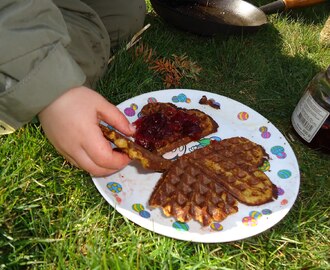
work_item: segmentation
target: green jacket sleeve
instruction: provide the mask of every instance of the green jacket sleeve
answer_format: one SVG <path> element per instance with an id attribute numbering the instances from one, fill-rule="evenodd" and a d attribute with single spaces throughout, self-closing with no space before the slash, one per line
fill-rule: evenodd
<path id="1" fill-rule="evenodd" d="M 65 48 L 71 41 L 66 26 L 60 11 L 51 1 L 45 0 L 0 0 L 0 134 L 10 133 L 30 121 L 45 107 L 70 88 L 83 85 L 86 78 L 82 70 Z"/>

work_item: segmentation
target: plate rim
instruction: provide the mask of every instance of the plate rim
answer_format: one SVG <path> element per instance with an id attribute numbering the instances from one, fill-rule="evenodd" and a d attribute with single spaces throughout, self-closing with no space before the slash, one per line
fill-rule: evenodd
<path id="1" fill-rule="evenodd" d="M 270 229 L 283 220 L 286 215 L 290 212 L 299 194 L 301 177 L 298 160 L 289 142 L 279 129 L 269 120 L 254 109 L 241 102 L 217 93 L 194 89 L 175 88 L 173 89 L 162 89 L 144 93 L 130 98 L 118 104 L 117 107 L 122 111 L 121 107 L 126 103 L 129 103 L 137 99 L 142 99 L 146 97 L 148 98 L 154 95 L 158 95 L 165 91 L 168 96 L 172 96 L 171 93 L 189 93 L 215 96 L 232 102 L 244 108 L 247 108 L 252 111 L 265 120 L 280 134 L 283 136 L 283 140 L 287 143 L 287 148 L 289 146 L 290 152 L 294 155 L 290 158 L 294 158 L 293 162 L 296 166 L 295 179 L 296 177 L 296 189 L 294 198 L 291 197 L 292 201 L 289 207 L 282 209 L 284 212 L 272 225 L 258 232 L 245 237 L 238 237 L 230 239 L 220 239 L 216 237 L 216 234 L 221 234 L 221 231 L 218 232 L 214 231 L 208 234 L 213 236 L 211 238 L 205 237 L 206 234 L 199 234 L 195 232 L 172 230 L 171 232 L 163 231 L 163 227 L 168 228 L 167 225 L 157 223 L 152 219 L 146 223 L 145 219 L 141 218 L 133 212 L 121 207 L 120 205 L 115 202 L 115 199 L 110 199 L 110 197 L 102 187 L 100 183 L 100 178 L 92 176 L 93 183 L 102 196 L 119 214 L 138 225 L 157 234 L 179 240 L 203 243 L 222 243 L 243 240 L 260 234 Z M 122 171 L 121 169 L 118 173 Z"/>

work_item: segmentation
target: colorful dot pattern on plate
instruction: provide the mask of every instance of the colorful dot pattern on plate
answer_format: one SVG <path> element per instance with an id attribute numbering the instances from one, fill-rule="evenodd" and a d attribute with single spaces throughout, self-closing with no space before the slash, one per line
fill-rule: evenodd
<path id="1" fill-rule="evenodd" d="M 139 213 L 140 216 L 144 218 L 150 218 L 151 214 L 150 216 L 150 212 L 146 211 L 144 206 L 141 204 L 137 203 L 132 205 L 132 209 L 136 212 Z"/>
<path id="2" fill-rule="evenodd" d="M 184 94 L 182 93 L 177 96 L 173 96 L 172 99 L 173 102 L 176 103 L 180 102 L 189 103 L 191 102 L 191 99 L 190 98 L 186 98 L 188 97 Z"/>
<path id="3" fill-rule="evenodd" d="M 124 113 L 125 115 L 130 117 L 135 116 L 136 112 L 138 108 L 138 106 L 134 103 L 133 103 L 130 105 L 131 106 L 124 109 Z"/>
<path id="4" fill-rule="evenodd" d="M 269 209 L 264 209 L 261 211 L 263 215 L 268 215 L 272 214 L 272 211 Z"/>
<path id="5" fill-rule="evenodd" d="M 265 139 L 269 139 L 271 137 L 271 133 L 269 132 L 267 127 L 265 126 L 263 126 L 259 128 L 259 130 L 261 133 L 261 137 Z"/>
<path id="6" fill-rule="evenodd" d="M 290 178 L 292 174 L 290 170 L 287 170 L 286 169 L 278 171 L 277 175 L 282 179 L 286 179 Z"/>
<path id="7" fill-rule="evenodd" d="M 255 217 L 248 216 L 246 218 L 245 216 L 242 220 L 242 223 L 247 226 L 251 226 L 253 227 L 257 225 L 258 223 L 257 219 L 253 218 Z"/>
<path id="8" fill-rule="evenodd" d="M 198 141 L 200 146 L 203 147 L 204 147 L 210 144 L 211 140 L 212 139 L 206 138 L 202 138 L 202 139 Z"/>
<path id="9" fill-rule="evenodd" d="M 176 221 L 172 224 L 173 228 L 175 228 L 176 230 L 183 231 L 189 231 L 189 225 L 187 223 L 183 222 Z"/>
<path id="10" fill-rule="evenodd" d="M 270 170 L 270 162 L 267 160 L 265 160 L 262 166 L 258 168 L 262 171 L 265 172 Z"/>
<path id="11" fill-rule="evenodd" d="M 221 141 L 221 138 L 217 136 L 213 136 L 209 138 L 212 140 L 219 141 Z"/>
<path id="12" fill-rule="evenodd" d="M 118 196 L 118 195 L 122 190 L 122 185 L 117 182 L 109 182 L 108 184 L 107 182 L 107 187 L 112 193 L 112 195 L 115 199 L 117 203 L 121 203 L 122 201 L 121 197 Z"/>
<path id="13" fill-rule="evenodd" d="M 120 193 L 122 191 L 122 187 L 121 184 L 120 184 L 116 182 L 110 182 L 107 184 L 107 188 L 113 193 Z"/>
<path id="14" fill-rule="evenodd" d="M 278 187 L 278 196 L 280 196 L 284 195 L 285 192 L 284 189 L 283 189 L 280 187 Z"/>
<path id="15" fill-rule="evenodd" d="M 138 204 L 133 204 L 132 207 L 133 210 L 137 212 L 143 211 L 145 209 L 143 205 L 141 204 L 140 204 L 136 203 Z"/>
<path id="16" fill-rule="evenodd" d="M 190 147 L 189 146 L 189 151 L 191 152 L 197 149 L 207 146 L 211 143 L 212 140 L 219 141 L 221 141 L 221 138 L 217 136 L 213 136 L 209 138 L 203 138 L 197 142 L 199 143 L 195 145 L 194 145 Z"/>
<path id="17" fill-rule="evenodd" d="M 160 176 L 153 173 L 140 173 L 134 164 L 128 166 L 119 172 L 102 179 L 93 181 L 102 194 L 120 213 L 141 226 L 158 233 L 179 239 L 196 242 L 225 242 L 242 239 L 255 235 L 271 227 L 284 217 L 291 208 L 296 198 L 299 188 L 299 168 L 294 154 L 289 144 L 277 128 L 265 118 L 249 108 L 226 97 L 206 92 L 181 89 L 168 89 L 157 92 L 153 92 L 129 99 L 117 106 L 132 122 L 141 116 L 141 108 L 148 103 L 158 102 L 171 102 L 182 108 L 196 108 L 204 111 L 212 116 L 219 125 L 218 132 L 207 137 L 191 143 L 164 155 L 168 159 L 175 159 L 182 155 L 208 145 L 214 140 L 221 141 L 221 139 L 236 136 L 246 137 L 263 146 L 270 158 L 259 169 L 267 174 L 276 186 L 278 191 L 278 199 L 266 205 L 256 207 L 240 204 L 238 213 L 230 216 L 221 222 L 215 222 L 206 227 L 201 227 L 197 221 L 180 222 L 164 216 L 158 209 L 151 210 L 145 202 L 149 199 L 151 193 Z M 199 101 L 204 94 L 210 100 L 214 100 L 215 104 L 221 104 L 221 110 L 216 110 L 212 107 L 199 104 Z"/>
<path id="18" fill-rule="evenodd" d="M 271 149 L 271 153 L 275 155 L 276 155 L 277 158 L 282 159 L 286 158 L 287 155 L 286 155 L 284 147 L 280 146 L 273 146 Z"/>
<path id="19" fill-rule="evenodd" d="M 223 226 L 219 223 L 217 222 L 215 222 L 211 224 L 210 227 L 212 230 L 217 231 L 222 231 L 223 230 Z"/>
<path id="20" fill-rule="evenodd" d="M 147 100 L 148 103 L 156 103 L 157 101 L 157 99 L 153 97 L 149 97 Z"/>
<path id="21" fill-rule="evenodd" d="M 249 213 L 249 217 L 250 216 L 256 219 L 260 219 L 262 217 L 262 213 L 261 213 L 257 211 L 252 211 Z"/>
<path id="22" fill-rule="evenodd" d="M 248 216 L 244 217 L 243 216 L 242 223 L 247 226 L 253 227 L 258 225 L 258 220 L 262 220 L 261 219 L 264 215 L 267 216 L 271 214 L 272 212 L 271 210 L 267 209 L 263 209 L 261 212 L 257 211 L 250 211 Z"/>
<path id="23" fill-rule="evenodd" d="M 246 112 L 240 112 L 239 114 L 238 112 L 237 118 L 240 120 L 245 121 L 249 118 L 249 114 Z"/>

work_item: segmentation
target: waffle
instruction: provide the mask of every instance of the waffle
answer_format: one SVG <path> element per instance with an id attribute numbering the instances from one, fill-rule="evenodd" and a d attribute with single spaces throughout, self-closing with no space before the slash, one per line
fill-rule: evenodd
<path id="1" fill-rule="evenodd" d="M 227 216 L 238 211 L 237 202 L 224 188 L 213 179 L 209 177 L 200 169 L 195 167 L 195 164 L 187 156 L 183 156 L 174 162 L 170 169 L 166 172 L 158 182 L 149 200 L 149 206 L 153 208 L 161 207 L 165 215 L 175 217 L 177 221 L 186 222 L 193 219 L 199 222 L 204 226 L 210 225 L 213 222 L 224 220 Z"/>
<path id="2" fill-rule="evenodd" d="M 196 141 L 208 135 L 217 131 L 218 125 L 210 116 L 199 110 L 195 109 L 189 109 L 179 108 L 173 104 L 169 103 L 149 103 L 144 106 L 141 111 L 142 116 L 138 120 L 134 122 L 137 130 L 134 136 L 135 142 L 149 150 L 160 155 L 164 154 L 192 141 Z"/>
<path id="3" fill-rule="evenodd" d="M 264 172 L 261 171 L 257 168 L 262 165 L 268 156 L 262 147 L 252 142 L 245 138 L 237 137 L 219 141 L 213 141 L 209 146 L 195 150 L 195 151 L 178 158 L 163 175 L 157 184 L 152 193 L 149 200 L 149 207 L 154 208 L 161 207 L 165 216 L 172 216 L 183 223 L 193 219 L 199 222 L 204 226 L 208 225 L 216 221 L 220 221 L 224 219 L 229 215 L 238 212 L 237 200 L 247 205 L 260 205 L 271 201 L 277 198 L 277 189 Z"/>
<path id="4" fill-rule="evenodd" d="M 132 159 L 139 161 L 144 168 L 155 171 L 162 172 L 168 169 L 172 162 L 152 153 L 121 134 L 115 130 L 104 126 L 105 125 L 99 125 L 105 137 L 110 141 L 116 145 L 119 149 L 125 153 Z"/>
<path id="5" fill-rule="evenodd" d="M 268 156 L 265 151 L 261 146 L 254 143 L 245 138 L 239 137 L 232 138 L 223 140 L 219 142 L 212 142 L 209 146 L 197 150 L 187 155 L 194 165 L 204 171 L 207 175 L 225 188 L 233 196 L 242 203 L 248 205 L 255 206 L 270 202 L 277 198 L 277 187 L 273 184 L 265 173 L 258 168 L 267 160 Z"/>

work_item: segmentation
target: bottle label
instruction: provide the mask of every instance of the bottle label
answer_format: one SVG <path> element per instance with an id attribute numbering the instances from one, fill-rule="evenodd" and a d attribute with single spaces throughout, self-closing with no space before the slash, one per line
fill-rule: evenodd
<path id="1" fill-rule="evenodd" d="M 299 135 L 306 141 L 310 143 L 321 127 L 328 117 L 330 113 L 322 107 L 316 102 L 308 91 L 307 91 L 301 99 L 297 105 L 292 115 L 291 121 L 294 128 Z"/>

